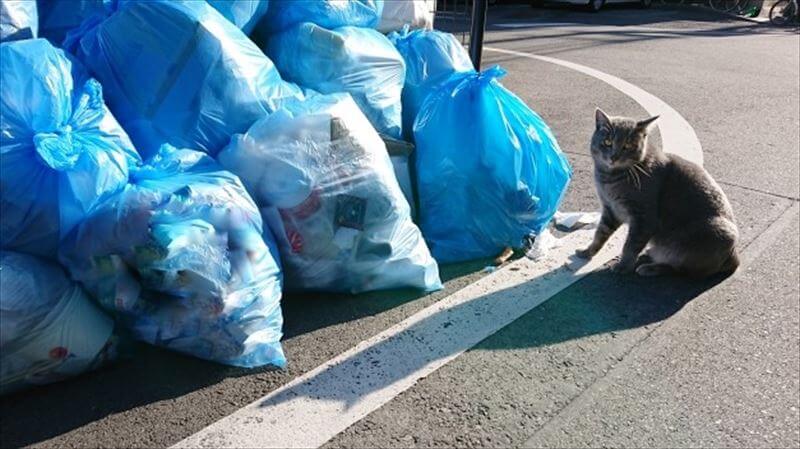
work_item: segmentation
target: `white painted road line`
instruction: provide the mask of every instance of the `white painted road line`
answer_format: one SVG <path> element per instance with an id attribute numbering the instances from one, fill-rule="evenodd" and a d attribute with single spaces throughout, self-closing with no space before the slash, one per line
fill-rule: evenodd
<path id="1" fill-rule="evenodd" d="M 587 245 L 591 240 L 593 230 L 581 230 L 564 237 L 562 245 L 540 260 L 521 259 L 434 304 L 289 383 L 261 399 L 243 408 L 176 444 L 175 448 L 208 447 L 241 448 L 269 447 L 306 448 L 319 446 L 412 386 L 418 381 L 509 324 L 604 263 L 620 251 L 623 232 L 618 232 L 591 262 L 575 261 L 569 267 L 564 264 L 577 248 Z"/>
<path id="2" fill-rule="evenodd" d="M 576 231 L 561 240 L 561 245 L 539 260 L 521 259 L 428 307 L 267 395 L 176 444 L 174 448 L 213 447 L 247 448 L 256 447 L 318 447 L 411 387 L 417 382 L 619 254 L 627 230 L 621 228 L 591 262 L 575 260 L 567 264 L 576 249 L 589 245 L 593 230 Z M 630 96 L 652 114 L 662 114 L 662 141 L 671 145 L 670 150 L 696 162 L 703 163 L 701 146 L 691 126 L 675 111 L 658 98 L 623 80 L 590 68 L 558 59 L 499 49 L 490 50 L 558 64 L 600 79 Z"/>
<path id="3" fill-rule="evenodd" d="M 703 166 L 703 155 L 701 145 L 694 130 L 684 117 L 662 100 L 637 86 L 617 77 L 583 65 L 551 57 L 492 47 L 485 47 L 485 50 L 551 63 L 572 69 L 603 81 L 631 98 L 638 103 L 651 115 L 660 115 L 658 125 L 661 132 L 664 151 L 675 154 Z"/>

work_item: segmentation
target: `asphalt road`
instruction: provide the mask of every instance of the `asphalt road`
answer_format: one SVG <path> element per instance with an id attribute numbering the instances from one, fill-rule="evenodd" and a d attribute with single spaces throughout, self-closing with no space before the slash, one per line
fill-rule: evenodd
<path id="1" fill-rule="evenodd" d="M 595 15 L 566 9 L 541 10 L 509 5 L 491 9 L 487 46 L 545 55 L 579 63 L 618 76 L 661 98 L 682 114 L 694 128 L 704 148 L 705 163 L 733 202 L 748 263 L 736 277 L 697 282 L 674 278 L 648 279 L 615 276 L 604 270 L 589 275 L 426 378 L 328 442 L 328 447 L 495 446 L 697 446 L 800 447 L 800 264 L 798 201 L 800 190 L 800 42 L 798 34 L 733 19 L 691 8 L 639 10 L 614 7 Z M 173 444 L 481 277 L 485 260 L 466 265 L 443 268 L 446 290 L 422 297 L 412 292 L 377 293 L 355 297 L 324 295 L 285 298 L 285 349 L 291 365 L 284 371 L 232 369 L 139 345 L 132 348 L 132 357 L 106 369 L 69 381 L 0 399 L 0 447 L 153 447 Z M 486 50 L 483 65 L 500 64 L 509 71 L 504 83 L 550 123 L 574 167 L 574 180 L 562 210 L 596 210 L 587 146 L 596 105 L 613 114 L 644 117 L 646 113 L 635 101 L 600 81 L 556 65 Z"/>

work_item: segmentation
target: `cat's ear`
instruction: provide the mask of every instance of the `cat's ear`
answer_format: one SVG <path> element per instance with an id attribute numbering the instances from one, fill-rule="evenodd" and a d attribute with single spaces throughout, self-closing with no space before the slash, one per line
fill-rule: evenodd
<path id="1" fill-rule="evenodd" d="M 660 116 L 656 115 L 647 119 L 637 122 L 636 126 L 637 130 L 638 130 L 642 132 L 648 132 L 651 126 L 659 117 Z"/>
<path id="2" fill-rule="evenodd" d="M 608 115 L 603 111 L 599 108 L 596 108 L 595 115 L 596 124 L 596 128 L 599 129 L 606 127 L 610 128 L 611 126 L 610 119 Z"/>

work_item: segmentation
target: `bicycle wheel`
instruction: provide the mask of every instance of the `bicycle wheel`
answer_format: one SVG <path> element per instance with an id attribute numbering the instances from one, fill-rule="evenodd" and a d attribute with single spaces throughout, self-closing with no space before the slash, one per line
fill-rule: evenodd
<path id="1" fill-rule="evenodd" d="M 739 6 L 741 0 L 709 0 L 710 6 L 715 10 L 722 12 L 730 12 L 736 10 Z"/>
<path id="2" fill-rule="evenodd" d="M 769 14 L 769 18 L 772 23 L 779 26 L 785 26 L 794 18 L 797 13 L 794 3 L 789 0 L 780 0 L 771 7 Z"/>

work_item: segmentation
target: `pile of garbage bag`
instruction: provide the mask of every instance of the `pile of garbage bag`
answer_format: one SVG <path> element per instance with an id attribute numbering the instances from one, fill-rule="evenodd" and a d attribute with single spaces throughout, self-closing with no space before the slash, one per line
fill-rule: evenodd
<path id="1" fill-rule="evenodd" d="M 0 213 L 0 242 L 3 248 L 51 258 L 56 258 L 59 241 L 103 199 L 123 188 L 128 181 L 129 167 L 139 162 L 140 158 L 126 134 L 104 104 L 102 88 L 75 60 L 43 39 L 29 39 L 0 44 L 0 69 L 2 73 L 0 92 Z"/>
<path id="2" fill-rule="evenodd" d="M 68 279 L 62 268 L 55 264 L 32 256 L 3 250 L 0 254 L 0 395 L 31 386 L 55 382 L 96 368 L 115 358 L 117 350 L 117 339 L 114 333 L 114 321 L 94 305 L 80 286 Z"/>
<path id="3" fill-rule="evenodd" d="M 322 93 L 349 92 L 353 98 L 378 132 L 397 138 L 401 137 L 402 117 L 400 100 L 405 77 L 405 65 L 401 56 L 387 38 L 373 29 L 348 26 L 330 29 L 311 23 L 302 23 L 269 37 L 267 52 L 273 59 L 281 74 L 288 80 Z"/>
<path id="4" fill-rule="evenodd" d="M 545 243 L 546 232 L 569 183 L 571 169 L 547 123 L 497 80 L 505 73 L 499 67 L 477 73 L 461 43 L 452 35 L 431 29 L 436 0 L 0 0 L 0 294 L 0 394 L 94 370 L 116 356 L 119 342 L 132 338 L 201 359 L 242 367 L 287 364 L 281 344 L 283 321 L 281 302 L 284 291 L 355 293 L 404 287 L 428 292 L 442 288 L 438 264 L 510 254 L 509 247 L 522 249 L 533 237 Z"/>
<path id="5" fill-rule="evenodd" d="M 4 0 L 0 2 L 0 42 L 7 41 L 36 38 L 38 34 L 38 15 L 36 3 L 30 0 Z"/>
<path id="6" fill-rule="evenodd" d="M 501 85 L 498 79 L 506 73 L 497 66 L 480 73 L 466 73 L 454 77 L 424 100 L 414 125 L 414 136 L 416 143 L 416 167 L 420 214 L 420 226 L 434 256 L 439 262 L 455 262 L 498 255 L 505 247 L 522 248 L 527 238 L 540 232 L 554 216 L 571 177 L 571 167 L 547 124 L 520 99 Z"/>
<path id="7" fill-rule="evenodd" d="M 418 229 L 411 219 L 409 206 L 398 184 L 384 143 L 348 94 L 316 96 L 286 107 L 257 122 L 245 135 L 237 136 L 219 156 L 221 163 L 240 176 L 262 210 L 262 214 L 278 240 L 284 265 L 287 289 L 301 290 L 341 291 L 355 293 L 406 286 L 432 291 L 441 287 L 437 266 L 430 254 Z"/>
<path id="8" fill-rule="evenodd" d="M 280 345 L 282 318 L 280 306 L 281 272 L 275 244 L 269 233 L 264 231 L 258 209 L 236 176 L 224 170 L 209 156 L 201 152 L 164 145 L 151 159 L 132 173 L 131 182 L 123 191 L 103 202 L 68 236 L 61 248 L 60 260 L 76 280 L 82 283 L 104 309 L 112 312 L 140 340 L 205 359 L 238 366 L 285 365 L 285 358 Z"/>
<path id="9" fill-rule="evenodd" d="M 87 65 L 104 86 L 108 103 L 144 158 L 153 155 L 164 142 L 182 148 L 192 148 L 214 155 L 226 145 L 233 134 L 244 132 L 258 119 L 278 108 L 285 101 L 304 97 L 298 87 L 283 80 L 273 64 L 245 34 L 204 1 L 175 2 L 167 0 L 117 0 L 118 4 L 105 16 L 92 16 L 68 36 L 64 45 Z"/>

